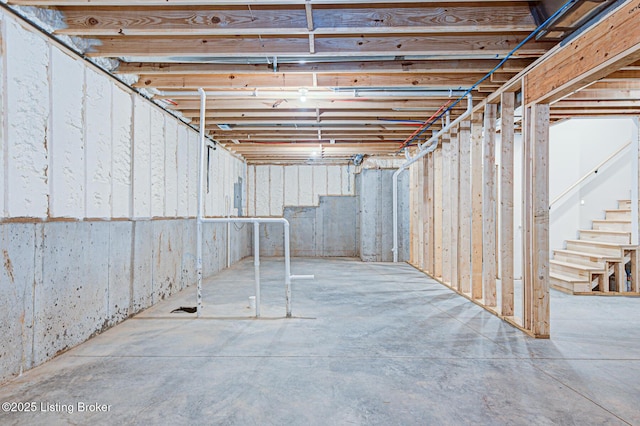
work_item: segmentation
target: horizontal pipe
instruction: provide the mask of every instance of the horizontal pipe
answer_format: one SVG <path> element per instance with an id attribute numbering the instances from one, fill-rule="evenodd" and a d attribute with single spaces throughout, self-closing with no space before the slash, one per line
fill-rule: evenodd
<path id="1" fill-rule="evenodd" d="M 373 90 L 352 89 L 341 91 L 315 91 L 311 90 L 306 93 L 307 99 L 359 98 L 365 98 L 373 96 L 378 97 L 398 97 L 402 98 L 419 97 L 463 96 L 467 91 L 431 90 L 405 91 L 401 90 Z M 302 94 L 298 91 L 263 91 L 257 90 L 251 91 L 247 90 L 227 91 L 213 91 L 209 90 L 207 96 L 218 98 L 258 98 L 299 99 Z M 195 96 L 197 91 L 183 90 L 181 91 L 162 91 L 161 96 L 168 97 Z"/>
<path id="2" fill-rule="evenodd" d="M 449 122 L 448 114 L 446 119 L 447 123 L 440 131 L 436 133 L 422 145 L 418 145 L 420 151 L 413 157 L 411 157 L 395 171 L 392 177 L 392 204 L 393 214 L 392 218 L 393 222 L 393 245 L 392 249 L 393 255 L 393 262 L 398 262 L 398 178 L 400 174 L 416 161 L 437 148 L 439 136 L 453 127 L 471 115 L 473 107 L 472 95 L 467 93 L 468 102 L 466 111 L 452 122 Z"/>
<path id="3" fill-rule="evenodd" d="M 228 223 L 232 222 L 245 223 L 254 223 L 254 261 L 256 288 L 256 317 L 259 316 L 260 291 L 259 264 L 259 249 L 255 249 L 259 246 L 259 223 L 280 223 L 284 225 L 284 246 L 285 268 L 285 289 L 286 311 L 286 317 L 291 317 L 291 280 L 296 279 L 315 279 L 315 275 L 292 275 L 290 271 L 290 234 L 289 230 L 290 226 L 289 221 L 285 218 L 259 217 L 218 217 L 214 218 L 211 217 L 207 218 L 202 218 L 200 222 L 209 223 Z"/>

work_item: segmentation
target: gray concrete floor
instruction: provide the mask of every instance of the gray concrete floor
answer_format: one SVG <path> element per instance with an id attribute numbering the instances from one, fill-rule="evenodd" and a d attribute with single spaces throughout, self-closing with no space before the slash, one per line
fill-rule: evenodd
<path id="1" fill-rule="evenodd" d="M 347 425 L 352 424 L 417 425 L 563 425 L 640 424 L 640 298 L 578 297 L 552 292 L 552 340 L 534 340 L 405 264 L 365 263 L 349 259 L 293 259 L 293 274 L 316 274 L 316 281 L 300 281 L 293 284 L 293 319 L 285 319 L 282 259 L 262 260 L 263 320 L 252 320 L 248 297 L 253 294 L 253 259 L 247 259 L 204 283 L 205 317 L 196 320 L 193 314 L 169 314 L 175 307 L 195 305 L 194 288 L 188 289 L 0 388 L 0 402 L 34 402 L 35 412 L 0 412 L 0 424 L 102 424 Z M 108 405 L 108 412 L 87 412 L 95 403 Z"/>

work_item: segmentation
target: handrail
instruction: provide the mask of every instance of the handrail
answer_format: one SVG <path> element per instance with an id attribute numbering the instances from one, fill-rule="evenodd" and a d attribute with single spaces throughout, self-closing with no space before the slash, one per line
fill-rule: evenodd
<path id="1" fill-rule="evenodd" d="M 630 145 L 631 145 L 631 140 L 613 153 L 603 161 L 575 182 L 559 195 L 552 200 L 549 204 L 549 209 L 557 202 L 570 192 L 581 183 L 593 174 L 598 172 L 603 166 L 614 158 Z"/>

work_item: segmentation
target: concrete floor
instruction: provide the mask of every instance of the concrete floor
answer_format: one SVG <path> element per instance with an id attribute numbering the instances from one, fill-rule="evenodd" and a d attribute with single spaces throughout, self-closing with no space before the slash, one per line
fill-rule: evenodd
<path id="1" fill-rule="evenodd" d="M 552 292 L 552 340 L 534 340 L 405 264 L 365 263 L 348 259 L 293 259 L 293 274 L 316 274 L 316 281 L 297 281 L 293 289 L 293 319 L 284 319 L 283 260 L 271 259 L 262 262 L 263 320 L 251 319 L 248 297 L 253 294 L 253 259 L 247 259 L 204 283 L 205 316 L 197 321 L 194 314 L 169 314 L 174 307 L 195 305 L 192 287 L 0 388 L 0 402 L 35 402 L 36 413 L 0 413 L 0 424 L 93 424 L 347 425 L 351 424 L 418 425 L 565 425 L 640 424 L 640 298 L 578 297 Z M 108 412 L 88 412 L 96 403 L 107 405 Z"/>

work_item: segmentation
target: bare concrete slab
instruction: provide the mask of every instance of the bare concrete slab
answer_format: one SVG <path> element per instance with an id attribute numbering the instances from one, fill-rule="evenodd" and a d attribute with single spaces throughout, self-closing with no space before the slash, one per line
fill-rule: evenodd
<path id="1" fill-rule="evenodd" d="M 0 402 L 23 412 L 0 412 L 0 424 L 126 424 L 324 425 L 337 424 L 425 425 L 504 424 L 548 425 L 561 424 L 640 424 L 640 299 L 581 297 L 552 293 L 552 340 L 534 340 L 405 264 L 365 263 L 352 259 L 293 259 L 292 271 L 297 274 L 316 274 L 316 280 L 293 283 L 293 318 L 285 319 L 283 259 L 262 260 L 262 319 L 255 319 L 248 303 L 254 288 L 252 259 L 247 259 L 204 283 L 204 316 L 197 320 L 194 314 L 170 314 L 178 306 L 195 306 L 194 288 L 187 289 L 0 388 Z M 24 412 L 27 401 L 34 412 Z"/>

